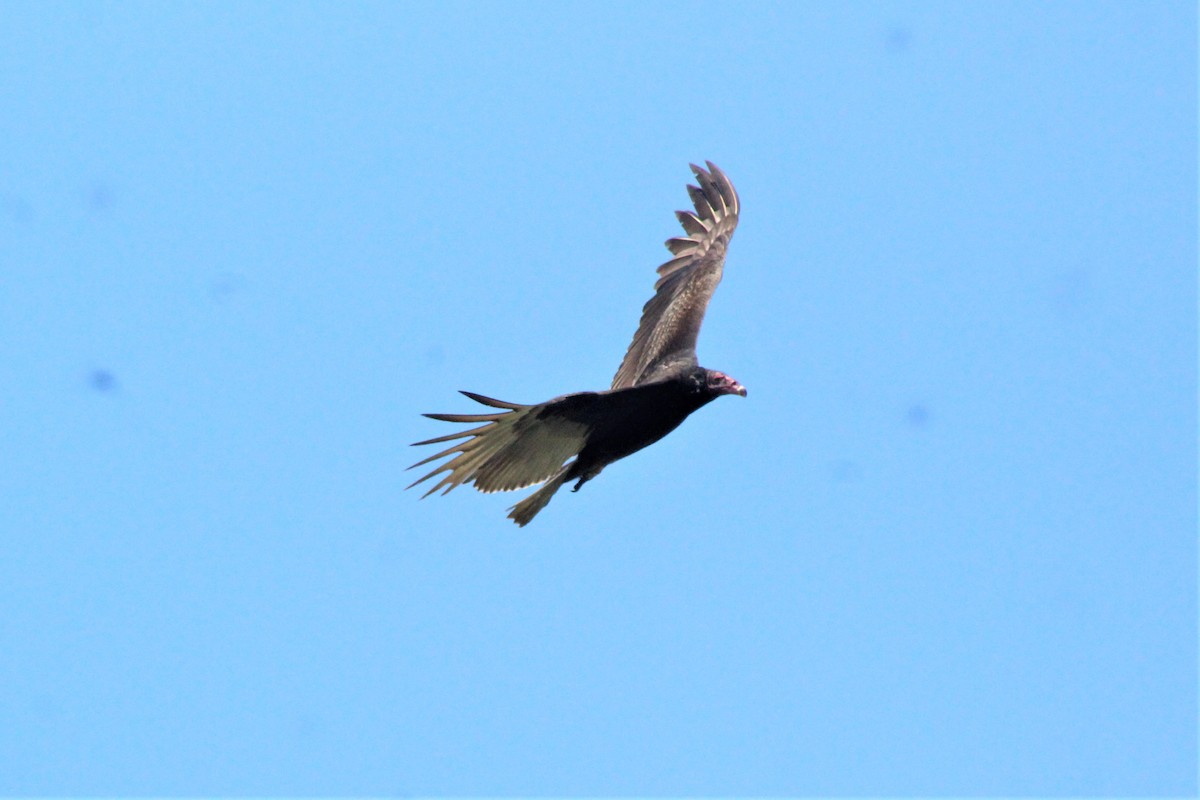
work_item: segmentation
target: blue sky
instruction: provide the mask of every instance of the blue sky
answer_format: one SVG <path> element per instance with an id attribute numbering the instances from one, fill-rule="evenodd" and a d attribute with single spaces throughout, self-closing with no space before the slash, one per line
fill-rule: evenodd
<path id="1" fill-rule="evenodd" d="M 3 3 L 0 7 L 0 721 L 0 794 L 1193 795 L 1197 792 L 1197 29 L 1194 3 L 399 4 Z M 750 397 L 722 399 L 575 494 L 563 493 L 524 530 L 503 518 L 518 495 L 404 493 L 414 441 L 447 432 L 419 412 L 472 410 L 458 388 L 525 403 L 609 385 L 687 201 L 688 161 L 719 163 L 741 192 L 743 218 L 700 342 L 701 362 L 745 383 Z"/>

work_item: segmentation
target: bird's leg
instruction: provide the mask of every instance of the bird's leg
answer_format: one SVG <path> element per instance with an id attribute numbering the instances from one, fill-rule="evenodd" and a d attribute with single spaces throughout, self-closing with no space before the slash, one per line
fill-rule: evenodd
<path id="1" fill-rule="evenodd" d="M 579 479 L 571 491 L 576 492 L 581 488 L 583 484 L 599 475 L 603 468 L 603 466 L 597 467 L 593 466 L 580 473 Z"/>

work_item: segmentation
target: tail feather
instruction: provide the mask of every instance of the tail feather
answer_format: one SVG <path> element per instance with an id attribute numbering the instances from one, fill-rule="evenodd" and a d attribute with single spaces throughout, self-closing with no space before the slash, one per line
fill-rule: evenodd
<path id="1" fill-rule="evenodd" d="M 552 497 L 566 480 L 567 472 L 571 465 L 569 464 L 564 467 L 536 491 L 512 507 L 508 516 L 515 521 L 517 525 L 522 527 L 529 523 L 549 502 Z"/>

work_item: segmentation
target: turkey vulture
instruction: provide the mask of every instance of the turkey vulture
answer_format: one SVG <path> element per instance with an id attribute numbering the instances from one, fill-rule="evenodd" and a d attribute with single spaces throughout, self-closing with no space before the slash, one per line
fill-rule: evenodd
<path id="1" fill-rule="evenodd" d="M 481 492 L 511 491 L 546 482 L 541 488 L 509 509 L 509 517 L 522 527 L 532 520 L 564 483 L 577 480 L 573 492 L 600 473 L 605 466 L 662 439 L 692 413 L 723 394 L 746 396 L 746 389 L 729 375 L 699 366 L 694 348 L 708 303 L 722 276 L 726 250 L 738 222 L 739 199 L 728 177 L 710 161 L 707 170 L 690 164 L 699 185 L 686 187 L 696 210 L 675 212 L 687 236 L 671 238 L 665 244 L 674 257 L 659 267 L 654 296 L 645 304 L 639 326 L 608 391 L 571 393 L 536 405 L 521 405 L 463 391 L 468 398 L 497 411 L 483 414 L 424 414 L 431 419 L 479 426 L 414 444 L 427 445 L 466 439 L 409 467 L 414 468 L 447 456 L 448 460 L 406 488 L 447 472 L 424 496 L 472 482 Z"/>

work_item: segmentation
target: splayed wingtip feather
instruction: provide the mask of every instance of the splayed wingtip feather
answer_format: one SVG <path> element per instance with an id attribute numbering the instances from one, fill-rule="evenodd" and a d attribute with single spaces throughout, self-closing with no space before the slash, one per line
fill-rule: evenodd
<path id="1" fill-rule="evenodd" d="M 466 390 L 460 390 L 460 393 L 477 402 L 487 406 L 509 410 L 518 410 L 527 407 L 521 404 L 513 403 L 499 400 Z"/>

